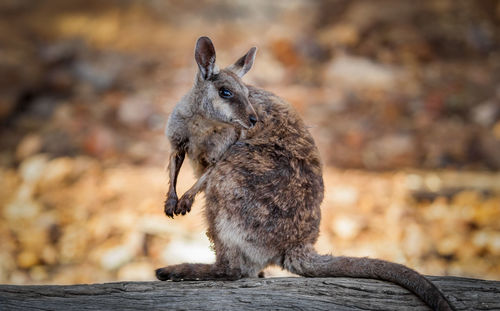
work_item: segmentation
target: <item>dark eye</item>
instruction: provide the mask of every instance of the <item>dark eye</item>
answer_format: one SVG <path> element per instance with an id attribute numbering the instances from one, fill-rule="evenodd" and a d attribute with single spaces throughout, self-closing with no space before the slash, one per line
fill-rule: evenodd
<path id="1" fill-rule="evenodd" d="M 233 93 L 229 90 L 225 88 L 220 88 L 219 91 L 219 96 L 226 99 L 233 97 Z"/>

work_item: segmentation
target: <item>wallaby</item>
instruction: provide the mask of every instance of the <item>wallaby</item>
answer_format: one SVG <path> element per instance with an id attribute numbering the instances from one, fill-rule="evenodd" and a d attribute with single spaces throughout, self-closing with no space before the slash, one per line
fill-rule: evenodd
<path id="1" fill-rule="evenodd" d="M 195 58 L 199 68 L 193 88 L 188 93 L 177 105 L 168 120 L 166 132 L 173 150 L 169 160 L 170 184 L 165 207 L 166 214 L 171 217 L 189 212 L 196 193 L 204 191 L 206 200 L 205 215 L 208 226 L 207 234 L 214 246 L 216 257 L 215 264 L 184 264 L 169 266 L 155 270 L 159 280 L 208 280 L 219 279 L 234 280 L 246 277 L 257 277 L 262 269 L 273 264 L 299 275 L 309 277 L 349 277 L 370 278 L 389 281 L 409 289 L 435 310 L 454 310 L 435 285 L 417 272 L 402 265 L 376 259 L 318 255 L 313 246 L 318 237 L 321 214 L 320 209 L 324 191 L 321 163 L 317 148 L 304 123 L 290 105 L 272 93 L 244 84 L 241 78 L 252 66 L 256 51 L 255 47 L 229 67 L 220 70 L 215 63 L 215 50 L 210 38 L 200 37 L 196 43 Z M 186 152 L 193 164 L 199 181 L 178 200 L 175 188 L 177 176 Z"/>

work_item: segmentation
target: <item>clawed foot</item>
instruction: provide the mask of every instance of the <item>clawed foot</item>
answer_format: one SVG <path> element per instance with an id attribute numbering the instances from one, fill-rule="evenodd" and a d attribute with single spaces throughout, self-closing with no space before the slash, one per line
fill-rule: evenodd
<path id="1" fill-rule="evenodd" d="M 157 279 L 161 281 L 168 281 L 166 280 L 178 281 L 182 280 L 184 277 L 184 273 L 178 269 L 174 269 L 177 267 L 175 266 L 166 266 L 168 267 L 160 268 L 155 271 Z"/>
<path id="2" fill-rule="evenodd" d="M 184 215 L 189 212 L 190 212 L 194 199 L 194 197 L 186 194 L 184 194 L 181 198 L 177 204 L 175 211 L 175 215 L 179 215 L 180 214 Z"/>
<path id="3" fill-rule="evenodd" d="M 168 217 L 172 218 L 179 215 L 184 215 L 190 211 L 194 200 L 193 196 L 186 194 L 184 194 L 179 201 L 176 196 L 169 196 L 165 202 L 164 209 L 165 213 Z"/>
<path id="4" fill-rule="evenodd" d="M 167 200 L 165 202 L 164 207 L 164 211 L 167 216 L 171 218 L 173 218 L 174 214 L 178 201 L 177 197 L 175 196 L 168 196 Z"/>

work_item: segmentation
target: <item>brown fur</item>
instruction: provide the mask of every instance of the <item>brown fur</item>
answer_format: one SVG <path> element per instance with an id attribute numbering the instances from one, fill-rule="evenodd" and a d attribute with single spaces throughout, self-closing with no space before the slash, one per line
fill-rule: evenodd
<path id="1" fill-rule="evenodd" d="M 421 275 L 405 266 L 375 259 L 343 257 L 316 254 L 313 246 L 318 237 L 321 214 L 320 209 L 324 190 L 320 158 L 314 142 L 301 119 L 289 105 L 277 96 L 263 90 L 243 84 L 239 78 L 229 72 L 238 72 L 234 66 L 244 66 L 245 56 L 227 70 L 232 83 L 240 83 L 239 90 L 251 104 L 259 120 L 253 128 L 244 129 L 228 123 L 219 136 L 211 134 L 210 130 L 217 127 L 210 118 L 195 119 L 197 124 L 183 124 L 188 127 L 202 127 L 201 137 L 188 136 L 181 146 L 188 146 L 188 154 L 198 167 L 200 179 L 178 202 L 175 193 L 175 181 L 181 161 L 177 159 L 175 150 L 170 163 L 176 168 L 171 171 L 171 187 L 167 201 L 176 202 L 175 214 L 188 212 L 197 192 L 204 191 L 206 198 L 205 214 L 208 225 L 208 235 L 215 248 L 216 260 L 215 264 L 184 264 L 165 267 L 157 270 L 157 277 L 162 280 L 233 279 L 245 277 L 257 277 L 260 271 L 272 263 L 302 276 L 315 277 L 339 276 L 372 278 L 390 281 L 408 288 L 436 310 L 452 310 L 451 306 L 435 286 Z M 169 135 L 171 142 L 178 141 L 177 136 Z M 209 158 L 206 165 L 199 163 L 203 158 Z M 215 148 L 216 157 L 209 156 Z M 197 131 L 190 131 L 189 135 L 196 135 Z M 251 111 L 241 106 L 241 111 Z M 174 133 L 175 129 L 166 133 Z"/>

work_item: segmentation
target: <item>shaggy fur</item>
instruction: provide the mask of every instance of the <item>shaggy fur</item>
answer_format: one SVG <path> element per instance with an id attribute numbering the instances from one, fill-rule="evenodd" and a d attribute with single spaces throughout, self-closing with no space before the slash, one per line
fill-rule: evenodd
<path id="1" fill-rule="evenodd" d="M 412 291 L 435 310 L 452 310 L 451 306 L 435 286 L 419 273 L 402 265 L 369 258 L 336 257 L 317 254 L 313 247 L 318 237 L 321 214 L 320 209 L 324 191 L 321 164 L 317 148 L 304 123 L 290 105 L 272 93 L 244 84 L 239 78 L 251 68 L 255 54 L 255 47 L 227 69 L 218 70 L 215 64 L 215 49 L 208 38 L 202 37 L 198 41 L 195 53 L 200 70 L 193 88 L 179 103 L 170 117 L 166 133 L 173 147 L 170 164 L 170 186 L 165 206 L 165 213 L 171 217 L 189 212 L 196 193 L 204 190 L 206 199 L 205 214 L 208 225 L 208 236 L 212 242 L 216 253 L 216 262 L 212 264 L 184 264 L 164 267 L 156 271 L 159 280 L 177 280 L 238 279 L 244 277 L 257 277 L 262 269 L 273 264 L 300 275 L 310 277 L 322 277 L 337 276 L 371 278 L 394 282 Z M 178 200 L 175 190 L 176 178 L 186 151 L 200 180 Z M 218 91 L 222 88 L 230 89 L 234 95 L 231 99 L 220 98 Z"/>

